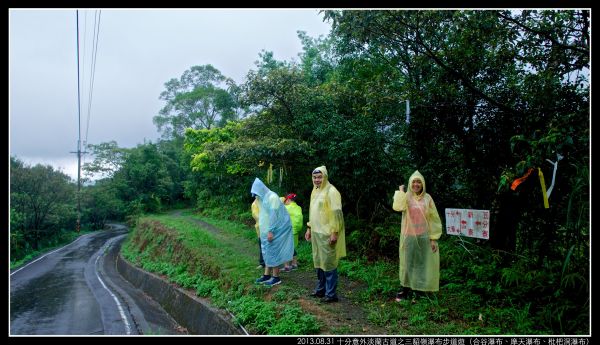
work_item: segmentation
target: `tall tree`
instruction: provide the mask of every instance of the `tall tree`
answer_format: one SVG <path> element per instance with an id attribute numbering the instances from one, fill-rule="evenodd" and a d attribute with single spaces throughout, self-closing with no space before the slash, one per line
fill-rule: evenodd
<path id="1" fill-rule="evenodd" d="M 94 160 L 89 163 L 85 163 L 83 166 L 84 173 L 86 177 L 91 178 L 91 177 L 102 178 L 106 177 L 111 178 L 114 174 L 117 171 L 121 168 L 126 156 L 127 150 L 119 147 L 116 141 L 112 141 L 101 143 L 96 145 L 88 143 L 87 148 L 92 156 L 94 156 Z"/>
<path id="2" fill-rule="evenodd" d="M 117 197 L 117 191 L 111 178 L 104 178 L 96 181 L 93 185 L 85 186 L 82 191 L 82 223 L 89 226 L 93 230 L 103 229 L 108 220 L 117 221 L 124 219 L 126 208 L 124 202 Z"/>
<path id="3" fill-rule="evenodd" d="M 10 161 L 10 207 L 18 217 L 19 222 L 11 224 L 11 232 L 21 232 L 25 240 L 33 249 L 37 249 L 40 240 L 52 236 L 55 232 L 60 231 L 61 227 L 74 226 L 73 219 L 68 216 L 73 214 L 76 188 L 74 183 L 69 176 L 59 171 L 55 171 L 52 166 L 38 164 L 32 167 L 26 165 L 18 159 L 11 156 Z"/>
<path id="4" fill-rule="evenodd" d="M 139 211 L 155 212 L 162 209 L 163 205 L 172 203 L 172 191 L 174 187 L 174 183 L 169 173 L 168 166 L 170 159 L 164 154 L 158 150 L 158 145 L 151 143 L 141 144 L 134 148 L 129 149 L 121 168 L 114 174 L 114 181 L 118 197 L 126 203 L 130 208 L 139 209 Z"/>
<path id="5" fill-rule="evenodd" d="M 159 98 L 167 103 L 160 111 L 158 115 L 154 116 L 153 121 L 164 139 L 181 138 L 186 128 L 200 129 L 204 128 L 209 129 L 215 126 L 222 126 L 226 121 L 236 119 L 239 113 L 238 96 L 238 91 L 233 80 L 227 78 L 211 65 L 195 66 L 184 72 L 180 79 L 172 79 L 165 83 L 166 90 L 162 92 Z"/>
<path id="6" fill-rule="evenodd" d="M 466 207 L 494 207 L 499 178 L 507 167 L 516 165 L 510 143 L 515 134 L 531 138 L 537 130 L 546 133 L 559 124 L 565 127 L 558 140 L 565 144 L 577 133 L 584 134 L 588 125 L 589 85 L 589 15 L 586 11 L 326 11 L 325 16 L 333 21 L 333 34 L 339 37 L 338 51 L 349 59 L 362 56 L 374 63 L 385 63 L 398 71 L 403 81 L 395 91 L 411 100 L 410 122 L 399 145 L 409 144 L 410 160 L 432 178 L 428 184 L 440 193 L 440 205 L 460 204 Z M 530 166 L 543 166 L 545 159 L 556 160 L 551 148 L 529 162 Z M 385 95 L 375 92 L 370 96 L 385 99 Z M 511 168 L 513 175 L 522 173 Z M 587 146 L 584 140 L 579 145 Z"/>

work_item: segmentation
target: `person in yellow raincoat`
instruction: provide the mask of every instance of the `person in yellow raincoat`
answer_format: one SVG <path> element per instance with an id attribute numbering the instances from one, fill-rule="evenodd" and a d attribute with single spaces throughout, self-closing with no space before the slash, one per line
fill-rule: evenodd
<path id="1" fill-rule="evenodd" d="M 342 208 L 341 196 L 337 189 L 328 181 L 328 173 L 325 166 L 321 166 L 313 170 L 312 175 L 313 189 L 311 193 L 309 212 L 309 220 L 304 239 L 311 241 L 313 261 L 318 280 L 314 291 L 310 296 L 317 297 L 323 297 L 322 302 L 327 303 L 339 301 L 336 290 L 338 278 L 337 268 L 340 259 L 346 256 L 345 229 Z"/>
<path id="2" fill-rule="evenodd" d="M 409 188 L 407 192 L 404 191 L 404 185 L 399 186 L 399 190 L 394 191 L 393 210 L 403 212 L 402 217 L 399 250 L 399 277 L 403 290 L 397 294 L 396 301 L 410 298 L 412 291 L 434 292 L 439 290 L 439 251 L 437 240 L 441 237 L 442 231 L 441 220 L 432 197 L 426 191 L 426 186 L 424 178 L 417 169 L 409 179 Z"/>
<path id="3" fill-rule="evenodd" d="M 258 199 L 255 197 L 253 202 L 251 205 L 251 209 L 252 215 L 255 221 L 255 230 L 257 235 L 257 239 L 259 250 L 259 265 L 255 268 L 260 269 L 265 267 L 265 264 L 262 253 L 262 249 L 260 237 L 259 222 L 259 213 L 260 211 Z"/>
<path id="4" fill-rule="evenodd" d="M 284 204 L 290 216 L 292 224 L 294 241 L 294 249 L 293 258 L 291 262 L 286 263 L 285 267 L 282 270 L 282 272 L 290 272 L 298 268 L 297 256 L 298 236 L 303 226 L 303 219 L 302 208 L 295 202 L 296 194 L 292 193 L 288 193 L 285 197 L 282 197 L 282 201 Z"/>

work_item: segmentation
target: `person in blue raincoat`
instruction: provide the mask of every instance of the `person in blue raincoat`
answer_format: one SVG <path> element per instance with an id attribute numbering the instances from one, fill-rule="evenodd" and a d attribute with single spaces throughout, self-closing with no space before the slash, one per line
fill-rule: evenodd
<path id="1" fill-rule="evenodd" d="M 294 248 L 294 244 L 292 232 L 292 223 L 288 212 L 277 194 L 273 192 L 257 177 L 253 183 L 251 189 L 251 193 L 255 195 L 260 205 L 259 209 L 259 230 L 263 257 L 265 264 L 265 270 L 263 275 L 255 281 L 257 283 L 272 286 L 280 284 L 281 280 L 279 276 L 280 267 L 287 262 L 292 260 Z"/>

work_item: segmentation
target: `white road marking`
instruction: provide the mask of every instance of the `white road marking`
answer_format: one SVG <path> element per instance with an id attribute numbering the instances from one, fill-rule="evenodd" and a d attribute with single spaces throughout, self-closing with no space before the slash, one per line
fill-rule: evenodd
<path id="1" fill-rule="evenodd" d="M 95 273 L 98 279 L 104 288 L 112 297 L 117 305 L 119 312 L 124 323 L 126 328 L 126 334 L 129 335 L 131 334 L 131 328 L 118 298 L 109 290 L 101 278 L 98 273 L 98 271 L 96 268 Z M 99 259 L 102 254 L 99 254 L 96 259 L 95 261 L 95 265 L 97 268 L 98 261 Z M 101 250 L 102 253 L 104 253 L 107 246 L 108 246 L 108 242 Z"/>
<path id="2" fill-rule="evenodd" d="M 66 248 L 67 247 L 73 244 L 85 236 L 91 235 L 89 234 L 87 235 L 85 235 L 81 236 L 74 241 L 67 245 L 50 252 L 35 260 L 22 267 L 11 273 L 10 272 L 10 276 L 11 276 L 16 273 L 34 263 L 38 261 L 51 254 Z"/>

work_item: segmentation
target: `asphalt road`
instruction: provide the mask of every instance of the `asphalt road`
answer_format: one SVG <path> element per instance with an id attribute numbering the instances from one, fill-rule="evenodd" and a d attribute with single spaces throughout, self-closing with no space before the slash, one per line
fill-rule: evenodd
<path id="1" fill-rule="evenodd" d="M 123 225 L 114 224 L 111 230 L 105 230 L 82 236 L 77 240 L 66 246 L 53 251 L 12 272 L 10 276 L 10 335 L 91 335 L 186 334 L 184 330 L 155 302 L 120 276 L 115 267 L 116 258 L 121 242 L 126 238 L 127 230 Z"/>

